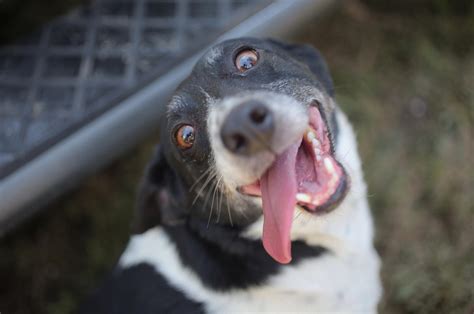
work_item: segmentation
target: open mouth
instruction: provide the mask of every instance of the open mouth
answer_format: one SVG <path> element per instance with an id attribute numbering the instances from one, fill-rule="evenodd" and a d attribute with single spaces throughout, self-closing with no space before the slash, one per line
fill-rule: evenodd
<path id="1" fill-rule="evenodd" d="M 264 225 L 262 241 L 266 250 L 274 259 L 281 263 L 287 263 L 291 261 L 291 244 L 290 235 L 293 218 L 294 210 L 298 206 L 312 213 L 318 214 L 327 213 L 336 207 L 344 198 L 348 185 L 348 180 L 343 167 L 334 157 L 334 150 L 327 124 L 326 118 L 316 106 L 310 106 L 309 111 L 309 125 L 302 138 L 288 147 L 285 151 L 277 156 L 274 162 L 258 180 L 251 184 L 239 187 L 239 192 L 245 195 L 261 197 L 263 205 Z"/>

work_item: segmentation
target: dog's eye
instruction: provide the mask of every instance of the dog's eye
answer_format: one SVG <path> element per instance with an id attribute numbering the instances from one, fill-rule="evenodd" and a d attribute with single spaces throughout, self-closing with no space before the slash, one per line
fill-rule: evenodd
<path id="1" fill-rule="evenodd" d="M 258 61 L 258 55 L 255 50 L 247 49 L 242 51 L 236 56 L 235 63 L 236 68 L 241 72 L 244 72 L 255 66 Z"/>
<path id="2" fill-rule="evenodd" d="M 195 136 L 194 128 L 192 126 L 188 125 L 182 125 L 177 131 L 175 135 L 176 139 L 176 142 L 179 148 L 184 149 L 190 148 L 194 144 Z"/>

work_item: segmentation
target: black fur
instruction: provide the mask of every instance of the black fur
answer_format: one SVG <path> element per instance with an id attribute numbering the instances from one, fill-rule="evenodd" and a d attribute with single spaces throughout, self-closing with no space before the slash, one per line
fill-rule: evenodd
<path id="1" fill-rule="evenodd" d="M 179 314 L 183 313 L 196 314 L 204 313 L 202 304 L 190 300 L 181 292 L 171 287 L 162 276 L 154 270 L 152 266 L 145 264 L 140 264 L 126 269 L 117 269 L 105 282 L 99 292 L 82 305 L 79 313 L 90 314 L 155 314 L 160 313 Z"/>
<path id="2" fill-rule="evenodd" d="M 330 96 L 334 96 L 334 85 L 327 66 L 323 58 L 317 49 L 309 45 L 303 44 L 289 44 L 274 40 L 271 39 L 270 42 L 282 48 L 293 57 L 304 64 L 308 66 L 312 73 L 317 77 L 319 81 L 323 86 L 326 91 Z"/>

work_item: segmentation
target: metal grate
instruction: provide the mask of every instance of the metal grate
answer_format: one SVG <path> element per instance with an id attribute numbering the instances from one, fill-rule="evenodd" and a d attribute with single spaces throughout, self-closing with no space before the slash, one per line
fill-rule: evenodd
<path id="1" fill-rule="evenodd" d="M 0 178 L 4 177 L 45 149 L 113 106 L 120 99 L 134 92 L 147 82 L 165 72 L 178 62 L 211 42 L 227 29 L 271 1 L 261 0 L 99 0 L 47 25 L 39 32 L 12 45 L 0 48 Z"/>

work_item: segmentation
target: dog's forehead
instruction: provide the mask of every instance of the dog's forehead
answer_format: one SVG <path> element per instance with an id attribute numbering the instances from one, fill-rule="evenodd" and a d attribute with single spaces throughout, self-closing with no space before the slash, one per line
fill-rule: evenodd
<path id="1" fill-rule="evenodd" d="M 239 38 L 225 41 L 217 44 L 208 49 L 198 61 L 189 76 L 178 88 L 168 108 L 172 112 L 185 112 L 189 110 L 205 110 L 213 104 L 217 103 L 220 99 L 237 94 L 243 91 L 260 90 L 275 91 L 298 96 L 296 86 L 300 92 L 305 86 L 320 87 L 314 79 L 306 65 L 302 64 L 284 49 L 270 40 L 253 38 Z M 234 60 L 237 53 L 243 49 L 253 49 L 262 53 L 262 58 L 260 67 L 248 75 L 240 75 L 235 68 Z"/>

